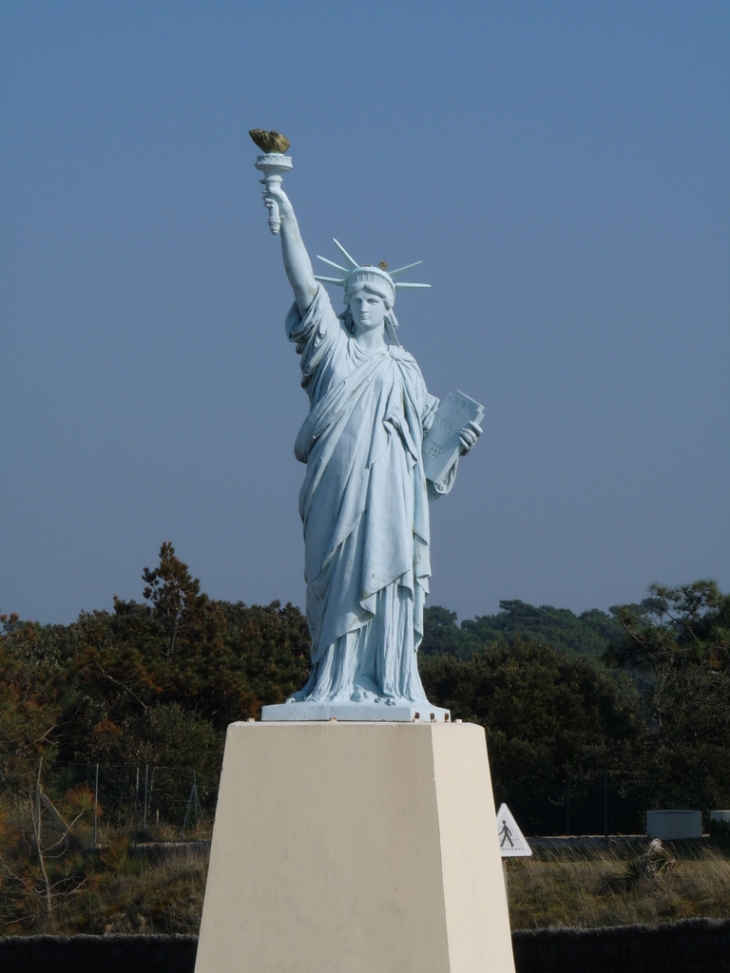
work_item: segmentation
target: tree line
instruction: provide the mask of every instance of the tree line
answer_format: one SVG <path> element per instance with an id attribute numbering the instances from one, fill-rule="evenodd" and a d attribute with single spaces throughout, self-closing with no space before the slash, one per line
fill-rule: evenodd
<path id="1" fill-rule="evenodd" d="M 599 830 L 608 795 L 611 830 L 642 831 L 644 810 L 653 807 L 729 808 L 730 802 L 730 598 L 710 580 L 679 587 L 653 586 L 642 602 L 578 615 L 566 610 L 514 601 L 500 602 L 500 612 L 457 623 L 456 614 L 440 606 L 428 607 L 419 669 L 431 701 L 451 709 L 453 717 L 476 722 L 487 728 L 495 798 L 508 803 L 527 833 L 562 833 L 569 818 L 571 830 Z M 41 757 L 47 774 L 64 762 L 191 767 L 209 774 L 220 765 L 225 728 L 232 721 L 259 716 L 262 705 L 281 702 L 306 681 L 309 663 L 309 639 L 304 615 L 293 604 L 248 605 L 210 599 L 168 542 L 164 544 L 157 567 L 144 569 L 141 601 L 115 599 L 113 610 L 83 613 L 70 625 L 41 625 L 10 615 L 0 615 L 0 795 L 31 788 Z"/>

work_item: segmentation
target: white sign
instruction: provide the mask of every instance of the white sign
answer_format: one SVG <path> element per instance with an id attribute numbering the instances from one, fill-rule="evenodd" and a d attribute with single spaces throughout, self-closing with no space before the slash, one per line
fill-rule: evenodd
<path id="1" fill-rule="evenodd" d="M 500 807 L 497 816 L 497 827 L 500 852 L 502 857 L 527 857 L 532 856 L 533 852 L 521 831 L 507 805 L 503 803 Z"/>

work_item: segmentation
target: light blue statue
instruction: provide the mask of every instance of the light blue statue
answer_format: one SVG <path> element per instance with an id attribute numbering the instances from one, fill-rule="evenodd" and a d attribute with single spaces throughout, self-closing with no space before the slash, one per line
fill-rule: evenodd
<path id="1" fill-rule="evenodd" d="M 449 714 L 427 702 L 417 667 L 417 650 L 423 634 L 423 610 L 431 573 L 428 502 L 451 491 L 456 472 L 456 459 L 439 483 L 426 479 L 422 445 L 440 402 L 429 394 L 415 359 L 396 342 L 394 306 L 397 289 L 428 286 L 395 281 L 402 269 L 388 273 L 386 265 L 360 265 L 338 244 L 348 267 L 325 261 L 342 272 L 342 278 L 315 278 L 293 209 L 278 180 L 266 180 L 264 204 L 279 221 L 284 266 L 296 300 L 286 319 L 286 332 L 301 358 L 302 384 L 310 399 L 310 412 L 297 437 L 294 454 L 307 468 L 299 499 L 305 542 L 306 616 L 312 640 L 312 667 L 308 683 L 285 704 L 264 707 L 262 719 L 327 719 L 380 720 L 449 719 Z M 458 453 L 469 453 L 482 430 L 473 420 L 459 430 Z M 345 311 L 338 318 L 320 279 L 344 286 Z"/>

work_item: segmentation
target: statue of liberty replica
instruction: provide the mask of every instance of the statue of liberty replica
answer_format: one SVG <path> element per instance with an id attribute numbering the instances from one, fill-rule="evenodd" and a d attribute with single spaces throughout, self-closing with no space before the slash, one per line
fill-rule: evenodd
<path id="1" fill-rule="evenodd" d="M 238 973 L 242 970 L 315 973 L 515 973 L 484 728 L 458 720 L 427 702 L 416 659 L 430 574 L 428 503 L 451 491 L 459 458 L 470 451 L 480 434 L 481 405 L 455 391 L 440 402 L 429 394 L 415 359 L 397 343 L 394 307 L 398 290 L 424 285 L 401 282 L 399 270 L 359 263 L 339 245 L 341 263 L 326 260 L 339 275 L 316 277 L 280 177 L 291 167 L 287 140 L 273 132 L 251 133 L 264 152 L 255 165 L 263 172 L 270 229 L 280 235 L 284 265 L 295 298 L 286 320 L 286 333 L 299 355 L 310 411 L 296 439 L 295 454 L 306 467 L 299 502 L 304 531 L 308 626 L 313 640 L 309 682 L 287 702 L 263 708 L 261 720 L 236 721 L 228 726 L 195 969 L 197 973 Z M 343 287 L 345 309 L 338 316 L 322 283 Z"/>
<path id="2" fill-rule="evenodd" d="M 474 418 L 456 430 L 453 456 L 438 480 L 431 480 L 424 461 L 424 439 L 434 423 L 440 401 L 429 394 L 416 360 L 397 343 L 394 307 L 398 290 L 430 286 L 399 281 L 399 275 L 416 264 L 388 272 L 387 264 L 361 265 L 335 240 L 346 266 L 319 257 L 342 274 L 338 277 L 315 276 L 292 205 L 282 188 L 280 173 L 264 180 L 264 202 L 270 213 L 270 227 L 280 234 L 284 267 L 295 299 L 286 319 L 285 331 L 300 357 L 303 387 L 309 396 L 310 412 L 296 439 L 295 456 L 307 466 L 299 500 L 305 543 L 306 616 L 312 641 L 312 669 L 307 685 L 284 705 L 264 708 L 263 719 L 413 719 L 415 715 L 448 720 L 448 713 L 428 704 L 418 672 L 416 654 L 423 635 L 423 611 L 431 572 L 428 503 L 448 493 L 454 482 L 459 455 L 468 454 L 482 431 Z M 322 281 L 344 288 L 344 311 L 336 315 Z M 277 152 L 259 158 L 257 166 L 267 173 L 265 159 L 288 159 Z"/>

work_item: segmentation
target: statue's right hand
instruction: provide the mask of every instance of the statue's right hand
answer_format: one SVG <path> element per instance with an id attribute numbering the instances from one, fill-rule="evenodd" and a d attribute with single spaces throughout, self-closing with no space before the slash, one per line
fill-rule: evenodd
<path id="1" fill-rule="evenodd" d="M 264 204 L 270 211 L 276 207 L 278 207 L 280 217 L 282 222 L 294 216 L 292 204 L 279 185 L 266 186 L 265 180 L 260 180 L 264 184 L 263 197 Z"/>

